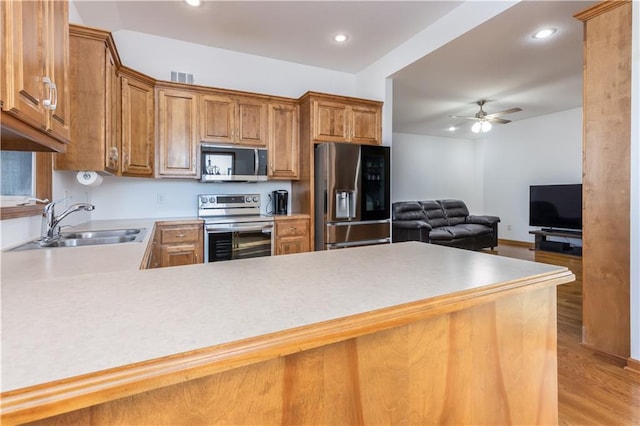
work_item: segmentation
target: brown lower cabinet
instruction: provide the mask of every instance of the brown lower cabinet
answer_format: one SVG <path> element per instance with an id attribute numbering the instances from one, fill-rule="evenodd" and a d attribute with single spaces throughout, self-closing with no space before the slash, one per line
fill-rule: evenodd
<path id="1" fill-rule="evenodd" d="M 274 255 L 301 253 L 310 251 L 309 218 L 276 217 L 275 222 L 275 243 Z"/>
<path id="2" fill-rule="evenodd" d="M 154 268 L 187 265 L 201 263 L 203 262 L 203 226 L 202 221 L 161 222 L 157 222 L 155 228 L 148 268 Z"/>

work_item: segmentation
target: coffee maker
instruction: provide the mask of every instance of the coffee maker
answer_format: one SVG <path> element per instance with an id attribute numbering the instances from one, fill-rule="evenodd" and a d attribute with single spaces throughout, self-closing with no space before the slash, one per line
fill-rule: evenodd
<path id="1" fill-rule="evenodd" d="M 288 190 L 273 190 L 271 198 L 273 205 L 273 214 L 280 215 L 286 215 L 288 212 Z"/>

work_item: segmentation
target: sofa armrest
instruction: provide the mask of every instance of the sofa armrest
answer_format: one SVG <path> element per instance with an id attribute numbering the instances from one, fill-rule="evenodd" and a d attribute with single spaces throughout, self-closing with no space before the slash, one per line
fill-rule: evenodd
<path id="1" fill-rule="evenodd" d="M 469 217 L 468 215 L 466 222 L 469 223 L 485 225 L 489 226 L 493 226 L 499 222 L 500 222 L 500 218 L 496 216 L 483 215 L 479 216 L 471 215 Z"/>
<path id="2" fill-rule="evenodd" d="M 427 222 L 419 220 L 394 220 L 392 223 L 392 238 L 393 242 L 414 241 L 428 242 L 428 235 L 432 228 Z"/>
<path id="3" fill-rule="evenodd" d="M 420 220 L 392 220 L 392 226 L 395 227 L 405 229 L 415 229 L 426 228 L 427 231 L 431 231 L 432 228 L 430 224 L 424 221 Z"/>

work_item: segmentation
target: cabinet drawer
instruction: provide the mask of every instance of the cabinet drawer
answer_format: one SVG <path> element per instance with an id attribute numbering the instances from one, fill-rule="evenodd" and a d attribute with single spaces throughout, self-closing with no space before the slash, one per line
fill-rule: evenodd
<path id="1" fill-rule="evenodd" d="M 305 235 L 309 232 L 308 220 L 302 219 L 298 219 L 294 220 L 276 221 L 276 237 L 296 236 L 300 236 Z"/>
<path id="2" fill-rule="evenodd" d="M 160 243 L 163 244 L 173 243 L 192 242 L 198 241 L 200 231 L 200 227 L 190 226 L 186 227 L 169 227 L 160 229 Z"/>

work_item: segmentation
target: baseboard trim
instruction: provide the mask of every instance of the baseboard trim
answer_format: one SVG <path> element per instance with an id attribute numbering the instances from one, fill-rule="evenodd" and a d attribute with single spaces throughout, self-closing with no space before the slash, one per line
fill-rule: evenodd
<path id="1" fill-rule="evenodd" d="M 500 244 L 512 246 L 524 247 L 529 248 L 533 248 L 534 244 L 533 243 L 521 241 L 504 239 L 498 239 L 498 243 L 500 246 Z"/>
<path id="2" fill-rule="evenodd" d="M 612 353 L 601 349 L 591 344 L 583 342 L 581 342 L 581 346 L 582 346 L 590 350 L 598 353 L 618 360 L 624 362 L 628 362 L 628 358 L 627 357 Z"/>
<path id="3" fill-rule="evenodd" d="M 640 374 L 640 361 L 632 358 L 631 357 L 627 359 L 627 364 L 625 368 L 624 369 L 628 371 L 630 371 L 637 374 Z"/>

